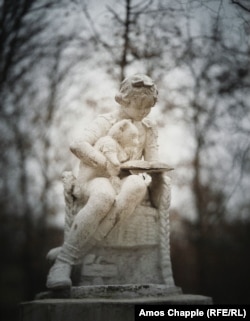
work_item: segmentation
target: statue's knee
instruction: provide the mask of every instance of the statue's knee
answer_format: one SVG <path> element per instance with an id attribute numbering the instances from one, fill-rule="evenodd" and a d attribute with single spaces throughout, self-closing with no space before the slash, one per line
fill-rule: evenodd
<path id="1" fill-rule="evenodd" d="M 99 203 L 101 208 L 103 208 L 104 212 L 106 209 L 106 211 L 110 210 L 110 209 L 114 203 L 115 199 L 115 194 L 113 193 L 104 192 L 100 192 L 96 197 L 97 202 Z"/>
<path id="2" fill-rule="evenodd" d="M 137 193 L 142 194 L 140 193 L 145 193 L 147 189 L 147 185 L 144 180 L 142 176 L 136 175 L 131 175 L 129 178 L 129 183 L 131 190 L 133 193 Z"/>

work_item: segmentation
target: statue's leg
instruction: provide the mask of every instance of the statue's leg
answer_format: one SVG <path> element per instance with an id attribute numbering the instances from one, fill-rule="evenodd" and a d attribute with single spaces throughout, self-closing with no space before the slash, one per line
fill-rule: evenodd
<path id="1" fill-rule="evenodd" d="M 123 179 L 122 183 L 121 190 L 116 199 L 116 209 L 119 221 L 127 218 L 133 213 L 135 209 L 142 201 L 146 194 L 147 190 L 147 185 L 142 177 L 143 176 L 135 175 L 131 175 Z"/>
<path id="2" fill-rule="evenodd" d="M 84 248 L 87 243 L 96 230 L 100 222 L 107 214 L 110 210 L 115 200 L 115 192 L 108 179 L 104 178 L 95 178 L 89 185 L 89 197 L 86 205 L 76 214 L 74 221 L 68 234 L 67 239 L 64 243 L 55 263 L 50 270 L 47 280 L 47 287 L 55 289 L 70 287 L 71 283 L 70 274 L 72 265 L 78 264 L 81 260 L 85 253 L 85 249 Z"/>
<path id="3" fill-rule="evenodd" d="M 131 175 L 122 179 L 121 184 L 121 188 L 119 193 L 116 198 L 114 205 L 108 215 L 102 221 L 94 235 L 94 239 L 100 241 L 110 232 L 117 222 L 127 218 L 133 213 L 135 209 L 141 202 L 145 196 L 147 189 L 147 182 L 145 182 L 142 176 L 136 175 Z"/>
<path id="4" fill-rule="evenodd" d="M 76 212 L 76 208 L 75 199 L 73 195 L 73 190 L 75 185 L 75 181 L 76 179 L 72 172 L 70 171 L 66 171 L 62 173 L 62 178 L 64 189 L 65 210 L 65 214 L 64 235 L 64 240 L 66 240 L 69 231 L 72 225 Z M 51 263 L 55 262 L 56 259 L 61 250 L 61 246 L 58 247 L 54 248 L 53 248 L 49 251 L 46 257 L 48 261 L 52 262 Z"/>

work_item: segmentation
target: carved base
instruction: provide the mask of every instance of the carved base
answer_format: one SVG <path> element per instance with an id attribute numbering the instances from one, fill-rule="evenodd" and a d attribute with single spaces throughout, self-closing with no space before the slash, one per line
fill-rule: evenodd
<path id="1" fill-rule="evenodd" d="M 171 295 L 182 294 L 182 290 L 178 287 L 169 287 L 165 285 L 159 284 L 124 284 L 120 285 L 110 285 L 82 286 L 72 287 L 71 290 L 51 291 L 40 293 L 36 296 L 36 299 L 62 298 L 81 299 L 88 299 L 93 298 L 102 299 L 100 298 L 109 299 L 119 299 L 150 298 L 148 297 L 154 298 L 165 297 Z"/>
<path id="2" fill-rule="evenodd" d="M 159 260 L 159 249 L 155 246 L 146 246 L 148 247 L 114 248 L 96 247 L 92 253 L 85 258 L 82 266 L 80 279 L 77 285 L 101 285 L 124 284 L 164 284 L 161 273 L 161 268 Z"/>
<path id="3" fill-rule="evenodd" d="M 136 209 L 132 217 L 117 224 L 108 236 L 101 242 L 97 243 L 95 247 L 84 257 L 79 279 L 75 284 L 78 285 L 87 285 L 138 284 L 165 284 L 168 286 L 173 286 L 172 277 L 172 271 L 170 263 L 170 253 L 166 244 L 161 247 L 162 240 L 160 237 L 161 232 L 160 225 L 159 214 L 155 208 L 140 205 Z M 163 269 L 166 274 L 170 276 L 171 282 L 167 282 L 164 278 Z M 167 240 L 167 230 L 164 229 L 163 234 L 164 241 Z M 163 261 L 166 262 L 166 257 L 169 264 L 163 266 Z M 164 248 L 165 257 L 163 254 L 162 248 Z"/>
<path id="4" fill-rule="evenodd" d="M 39 300 L 22 303 L 20 309 L 20 321 L 45 321 L 54 320 L 52 321 L 71 320 L 78 321 L 87 320 L 104 321 L 102 320 L 115 321 L 125 321 L 134 320 L 135 306 L 137 304 L 177 305 L 205 305 L 212 304 L 212 299 L 208 297 L 197 295 L 191 295 L 174 293 L 166 295 L 144 297 L 128 298 L 91 298 L 49 299 Z M 86 294 L 85 292 L 89 290 L 84 287 L 85 289 L 72 290 L 78 295 L 80 290 L 82 296 Z M 113 286 L 106 290 L 110 294 L 118 291 L 118 287 L 114 290 Z M 147 292 L 146 286 L 138 286 L 138 291 Z M 104 288 L 99 287 L 100 293 L 105 293 Z M 126 289 L 129 293 L 129 284 Z M 149 285 L 149 289 L 154 285 Z M 98 291 L 95 288 L 95 293 Z"/>

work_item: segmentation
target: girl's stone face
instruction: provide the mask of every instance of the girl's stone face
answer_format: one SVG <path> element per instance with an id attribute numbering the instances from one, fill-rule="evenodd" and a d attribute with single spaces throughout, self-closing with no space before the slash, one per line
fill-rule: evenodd
<path id="1" fill-rule="evenodd" d="M 147 96 L 143 96 L 145 97 L 136 97 L 130 101 L 129 105 L 123 108 L 124 111 L 130 119 L 137 121 L 140 121 L 147 116 L 150 112 L 153 105 L 153 97 Z"/>

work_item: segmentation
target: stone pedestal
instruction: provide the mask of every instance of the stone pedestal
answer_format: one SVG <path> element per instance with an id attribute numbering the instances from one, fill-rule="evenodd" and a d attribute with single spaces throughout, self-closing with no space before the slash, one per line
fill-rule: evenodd
<path id="1" fill-rule="evenodd" d="M 138 285 L 132 284 L 130 285 L 94 286 L 89 286 L 73 287 L 70 292 L 45 292 L 38 295 L 36 300 L 29 302 L 22 303 L 20 309 L 20 321 L 59 321 L 66 320 L 83 321 L 87 320 L 102 321 L 134 321 L 135 305 L 153 304 L 156 305 L 205 305 L 212 304 L 212 298 L 196 295 L 192 295 L 182 294 L 180 288 L 154 284 L 144 285 Z"/>
<path id="2" fill-rule="evenodd" d="M 82 266 L 80 269 L 79 277 L 74 284 L 79 286 L 100 285 L 139 284 L 165 284 L 170 287 L 174 285 L 171 266 L 168 223 L 169 225 L 167 209 L 164 214 L 166 217 L 160 217 L 164 213 L 160 213 L 157 209 L 150 206 L 149 202 L 146 198 L 142 205 L 137 206 L 132 216 L 116 224 L 107 237 L 93 247 L 84 258 Z"/>

